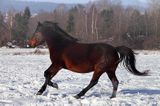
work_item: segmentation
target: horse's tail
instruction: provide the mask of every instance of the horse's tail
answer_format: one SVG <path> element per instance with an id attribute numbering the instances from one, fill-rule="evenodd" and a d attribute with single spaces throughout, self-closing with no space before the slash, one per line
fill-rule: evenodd
<path id="1" fill-rule="evenodd" d="M 119 62 L 122 62 L 123 60 L 123 64 L 128 71 L 135 75 L 144 76 L 148 75 L 148 70 L 143 72 L 140 72 L 136 69 L 135 64 L 136 60 L 135 59 L 135 54 L 130 48 L 123 46 L 119 46 L 117 47 L 116 48 L 116 49 L 120 56 L 119 57 Z"/>

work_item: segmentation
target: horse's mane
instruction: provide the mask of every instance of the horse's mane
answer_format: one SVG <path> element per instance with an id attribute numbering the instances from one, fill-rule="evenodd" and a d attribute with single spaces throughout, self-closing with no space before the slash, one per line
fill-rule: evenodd
<path id="1" fill-rule="evenodd" d="M 75 42 L 79 40 L 75 38 L 70 35 L 57 25 L 59 24 L 57 23 L 56 23 L 49 21 L 45 21 L 45 24 L 51 24 L 50 28 L 51 27 L 55 27 L 54 28 L 57 33 L 60 33 L 58 34 L 62 36 L 60 37 L 64 37 L 63 38 L 71 41 L 75 41 Z"/>

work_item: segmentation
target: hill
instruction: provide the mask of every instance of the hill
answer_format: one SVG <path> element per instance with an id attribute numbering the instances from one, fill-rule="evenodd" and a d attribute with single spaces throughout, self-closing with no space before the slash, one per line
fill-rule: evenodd
<path id="1" fill-rule="evenodd" d="M 60 4 L 48 2 L 39 2 L 25 1 L 5 0 L 0 0 L 0 11 L 5 12 L 9 10 L 21 11 L 25 9 L 24 8 L 28 6 L 30 9 L 32 14 L 33 13 L 38 13 L 43 11 L 46 12 L 50 12 L 54 10 L 54 9 L 60 5 Z M 66 9 L 68 9 L 74 6 L 74 4 L 66 4 L 65 7 L 66 5 Z"/>

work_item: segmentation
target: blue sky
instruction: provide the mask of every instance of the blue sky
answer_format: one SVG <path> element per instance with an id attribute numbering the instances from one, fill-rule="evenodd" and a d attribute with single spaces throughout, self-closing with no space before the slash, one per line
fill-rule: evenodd
<path id="1" fill-rule="evenodd" d="M 62 3 L 86 3 L 90 1 L 93 1 L 91 0 L 18 0 L 21 1 L 34 1 L 45 2 L 49 2 Z"/>
<path id="2" fill-rule="evenodd" d="M 45 2 L 49 2 L 62 3 L 86 3 L 90 1 L 96 1 L 94 0 L 18 0 L 21 1 L 32 1 Z M 132 3 L 138 2 L 139 3 L 147 3 L 148 0 L 122 0 L 124 4 L 125 3 L 128 3 L 126 4 L 130 3 L 129 4 Z"/>

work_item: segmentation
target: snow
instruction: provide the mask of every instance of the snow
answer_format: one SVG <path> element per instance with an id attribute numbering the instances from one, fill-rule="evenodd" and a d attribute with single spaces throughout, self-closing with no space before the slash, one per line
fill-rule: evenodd
<path id="1" fill-rule="evenodd" d="M 48 49 L 41 49 L 42 53 L 38 54 L 34 54 L 36 49 L 13 49 L 1 48 L 0 51 L 0 106 L 160 106 L 160 64 L 159 66 L 160 60 L 160 51 L 136 51 L 139 55 L 136 55 L 137 61 L 137 68 L 143 71 L 143 70 L 150 69 L 150 76 L 141 77 L 139 76 L 135 76 L 126 71 L 120 64 L 116 72 L 117 72 L 117 76 L 120 82 L 116 98 L 112 99 L 109 98 L 112 92 L 112 85 L 106 74 L 103 74 L 100 79 L 98 84 L 86 93 L 86 95 L 80 99 L 76 99 L 73 97 L 83 89 L 89 83 L 93 73 L 82 74 L 74 73 L 70 71 L 64 69 L 59 72 L 52 80 L 52 81 L 57 83 L 59 86 L 58 90 L 48 86 L 46 90 L 43 95 L 39 96 L 35 95 L 40 88 L 44 82 L 43 72 L 48 68 L 51 63 L 49 58 Z"/>

